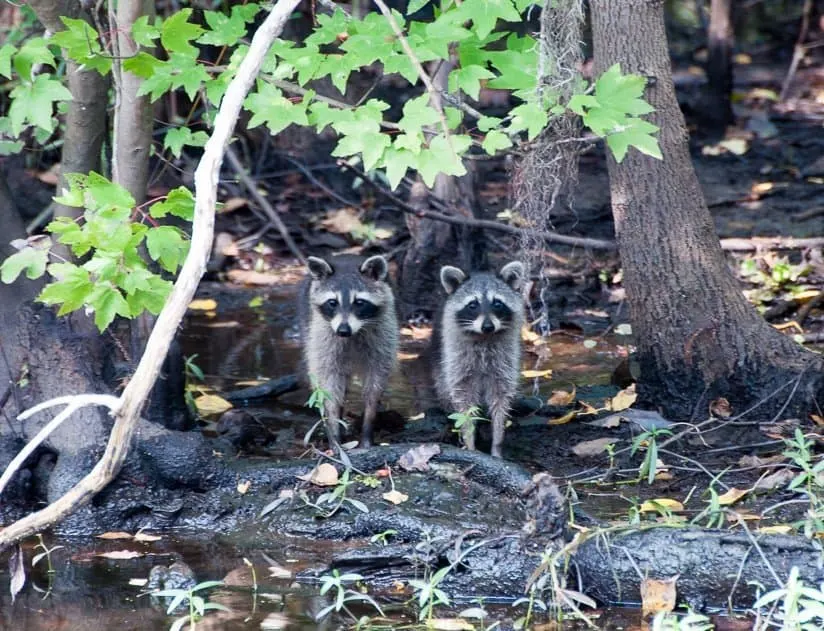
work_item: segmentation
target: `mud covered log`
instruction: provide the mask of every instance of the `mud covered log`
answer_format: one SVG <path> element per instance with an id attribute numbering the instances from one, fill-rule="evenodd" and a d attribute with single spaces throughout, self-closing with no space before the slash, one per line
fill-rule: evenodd
<path id="1" fill-rule="evenodd" d="M 824 569 L 819 566 L 820 554 L 808 541 L 799 537 L 779 535 L 762 535 L 751 538 L 745 533 L 689 528 L 668 528 L 662 527 L 603 538 L 598 537 L 585 542 L 572 557 L 582 582 L 581 590 L 602 602 L 611 603 L 641 602 L 639 587 L 645 575 L 655 579 L 665 579 L 678 575 L 677 590 L 679 602 L 685 601 L 696 609 L 733 605 L 738 608 L 750 606 L 755 600 L 755 583 L 760 583 L 767 592 L 785 583 L 791 567 L 799 567 L 799 577 L 812 587 L 824 581 Z"/>

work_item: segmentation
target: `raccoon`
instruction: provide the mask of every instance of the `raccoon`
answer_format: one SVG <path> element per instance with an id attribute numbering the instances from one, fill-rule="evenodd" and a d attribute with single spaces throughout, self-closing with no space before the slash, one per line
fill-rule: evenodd
<path id="1" fill-rule="evenodd" d="M 301 306 L 301 331 L 305 369 L 330 396 L 326 406 L 326 430 L 330 443 L 339 444 L 340 435 L 339 422 L 349 380 L 354 373 L 360 375 L 363 381 L 364 415 L 361 446 L 368 447 L 372 442 L 373 426 L 379 399 L 384 390 L 396 360 L 399 331 L 393 292 L 388 280 L 388 263 L 382 256 L 362 257 L 343 255 L 327 260 L 313 256 L 307 259 L 308 275 L 303 287 Z"/>
<path id="2" fill-rule="evenodd" d="M 434 377 L 436 388 L 443 404 L 457 411 L 462 411 L 476 405 L 486 404 L 492 422 L 493 436 L 491 451 L 493 456 L 500 458 L 507 416 L 516 390 L 520 367 L 521 337 L 520 331 L 524 320 L 524 303 L 519 291 L 524 279 L 525 271 L 522 262 L 514 261 L 505 265 L 495 274 L 488 272 L 474 273 L 469 277 L 459 268 L 444 265 L 439 277 L 447 294 L 432 341 L 436 346 Z M 475 450 L 474 426 L 464 424 L 461 438 L 468 449 Z"/>

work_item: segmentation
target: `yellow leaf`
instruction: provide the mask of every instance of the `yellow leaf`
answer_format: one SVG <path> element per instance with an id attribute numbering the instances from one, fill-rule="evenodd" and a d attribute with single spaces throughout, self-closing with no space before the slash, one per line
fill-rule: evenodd
<path id="1" fill-rule="evenodd" d="M 546 423 L 551 426 L 562 425 L 567 423 L 573 420 L 577 417 L 578 412 L 573 410 L 562 416 L 557 418 L 549 419 Z"/>
<path id="2" fill-rule="evenodd" d="M 248 387 L 257 386 L 266 383 L 266 380 L 258 380 L 255 379 L 251 380 L 244 380 L 235 382 L 235 386 L 239 386 Z"/>
<path id="3" fill-rule="evenodd" d="M 192 301 L 189 305 L 189 310 L 213 311 L 218 307 L 217 303 L 214 299 L 208 298 L 210 299 L 196 299 Z"/>
<path id="4" fill-rule="evenodd" d="M 774 182 L 761 182 L 753 185 L 751 188 L 751 193 L 758 195 L 768 192 L 774 188 Z"/>
<path id="5" fill-rule="evenodd" d="M 140 531 L 135 534 L 134 539 L 135 541 L 144 542 L 152 542 L 162 540 L 162 537 L 157 535 L 152 535 L 142 532 L 144 531 Z"/>
<path id="6" fill-rule="evenodd" d="M 362 230 L 364 226 L 354 210 L 350 208 L 345 208 L 329 213 L 320 223 L 327 231 L 340 234 L 348 234 L 354 231 Z"/>
<path id="7" fill-rule="evenodd" d="M 195 406 L 200 414 L 205 415 L 219 414 L 233 408 L 232 404 L 221 397 L 213 394 L 204 394 L 194 399 Z"/>
<path id="8" fill-rule="evenodd" d="M 542 337 L 538 333 L 534 332 L 528 325 L 523 325 L 521 329 L 521 337 L 524 342 L 534 342 Z"/>
<path id="9" fill-rule="evenodd" d="M 746 139 L 740 138 L 734 138 L 722 141 L 717 145 L 736 155 L 744 155 L 749 150 L 749 144 Z"/>
<path id="10" fill-rule="evenodd" d="M 767 526 L 758 528 L 757 532 L 764 534 L 788 534 L 794 531 L 792 525 L 782 524 L 777 525 Z"/>
<path id="11" fill-rule="evenodd" d="M 397 359 L 400 361 L 407 361 L 417 359 L 420 355 L 416 353 L 410 353 L 399 351 L 397 354 Z"/>
<path id="12" fill-rule="evenodd" d="M 547 369 L 543 370 L 523 370 L 521 373 L 523 377 L 529 379 L 533 378 L 537 378 L 550 377 L 552 373 L 552 369 Z"/>
<path id="13" fill-rule="evenodd" d="M 656 499 L 648 500 L 642 503 L 639 509 L 640 512 L 656 512 L 662 508 L 664 508 L 672 512 L 682 512 L 684 508 L 682 503 L 676 500 L 668 498 L 658 498 Z"/>
<path id="14" fill-rule="evenodd" d="M 796 329 L 798 332 L 803 334 L 804 332 L 803 328 L 796 321 L 792 320 L 784 323 L 773 324 L 772 326 L 776 329 L 781 331 L 792 328 Z"/>
<path id="15" fill-rule="evenodd" d="M 397 505 L 407 501 L 409 499 L 408 495 L 402 493 L 398 491 L 393 489 L 393 490 L 386 492 L 382 494 L 383 499 L 388 501 L 393 504 Z"/>
<path id="16" fill-rule="evenodd" d="M 635 384 L 632 384 L 625 389 L 618 392 L 610 401 L 609 407 L 615 412 L 622 411 L 632 406 L 637 399 L 637 395 L 635 391 Z"/>
<path id="17" fill-rule="evenodd" d="M 576 394 L 576 389 L 574 386 L 572 392 L 568 392 L 560 390 L 553 391 L 550 397 L 547 401 L 547 405 L 560 406 L 566 406 L 571 404 L 574 402 Z"/>
<path id="18" fill-rule="evenodd" d="M 301 476 L 297 476 L 298 479 L 307 481 L 317 486 L 335 486 L 338 482 L 338 473 L 335 467 L 328 463 L 321 463 L 308 474 Z"/>
<path id="19" fill-rule="evenodd" d="M 427 621 L 427 627 L 439 631 L 474 631 L 475 628 L 472 624 L 465 620 L 460 618 L 434 618 Z"/>
<path id="20" fill-rule="evenodd" d="M 812 290 L 807 290 L 796 293 L 792 296 L 794 301 L 800 303 L 805 303 L 817 297 L 821 292 L 816 289 L 810 289 Z"/>
<path id="21" fill-rule="evenodd" d="M 121 531 L 110 531 L 97 536 L 97 538 L 108 540 L 133 539 L 133 535 L 129 533 Z"/>
<path id="22" fill-rule="evenodd" d="M 246 480 L 237 484 L 237 490 L 241 495 L 245 495 L 248 491 L 251 485 L 251 480 Z"/>
<path id="23" fill-rule="evenodd" d="M 721 506 L 730 506 L 746 495 L 749 491 L 749 489 L 744 489 L 744 490 L 733 487 L 717 498 L 719 503 Z"/>
<path id="24" fill-rule="evenodd" d="M 818 426 L 824 426 L 824 416 L 819 415 L 810 413 L 810 419 Z"/>
<path id="25" fill-rule="evenodd" d="M 750 55 L 745 53 L 739 53 L 734 55 L 733 60 L 735 64 L 743 65 L 747 65 L 752 63 L 752 59 Z"/>

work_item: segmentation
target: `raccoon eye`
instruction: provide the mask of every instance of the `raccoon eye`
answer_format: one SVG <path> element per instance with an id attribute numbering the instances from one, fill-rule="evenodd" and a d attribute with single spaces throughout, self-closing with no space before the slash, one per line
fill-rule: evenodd
<path id="1" fill-rule="evenodd" d="M 353 301 L 353 305 L 357 307 L 361 307 L 365 305 L 366 301 L 362 299 L 358 298 Z"/>
<path id="2" fill-rule="evenodd" d="M 325 305 L 329 308 L 336 308 L 338 305 L 338 301 L 335 299 L 330 299 L 326 301 Z"/>
<path id="3" fill-rule="evenodd" d="M 474 310 L 478 309 L 480 305 L 478 300 L 474 300 L 467 304 L 467 308 L 473 310 Z"/>
<path id="4" fill-rule="evenodd" d="M 499 299 L 494 299 L 492 303 L 492 307 L 496 309 L 499 309 L 504 307 L 504 303 Z"/>

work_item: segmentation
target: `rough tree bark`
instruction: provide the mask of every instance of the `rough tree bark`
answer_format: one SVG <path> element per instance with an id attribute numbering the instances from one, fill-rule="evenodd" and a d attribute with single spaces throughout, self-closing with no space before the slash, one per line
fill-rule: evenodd
<path id="1" fill-rule="evenodd" d="M 753 418 L 804 417 L 824 404 L 824 357 L 809 352 L 768 325 L 745 299 L 726 262 L 690 159 L 684 120 L 675 97 L 666 39 L 662 0 L 595 0 L 591 1 L 596 74 L 619 61 L 623 71 L 649 77 L 646 99 L 656 108 L 649 120 L 660 127 L 659 140 L 664 160 L 655 160 L 632 149 L 620 165 L 608 157 L 613 214 L 641 372 L 638 395 L 645 405 L 657 407 L 672 418 L 683 419 L 706 413 L 708 403 L 718 397 L 727 397 L 737 414 L 752 409 Z"/>
<path id="2" fill-rule="evenodd" d="M 464 269 L 476 269 L 483 266 L 483 232 L 462 226 L 446 225 L 439 221 L 407 215 L 406 221 L 411 237 L 411 243 L 403 258 L 398 277 L 398 305 L 403 318 L 411 317 L 416 311 L 434 312 L 440 301 L 440 266 L 447 264 L 456 265 Z M 455 211 L 467 217 L 476 217 L 477 211 L 475 179 L 472 162 L 468 161 L 467 174 L 460 177 L 438 174 L 431 193 L 449 207 L 443 211 L 450 214 Z M 433 86 L 446 93 L 449 72 L 454 68 L 454 61 L 441 63 L 432 78 Z M 417 182 L 410 193 L 410 203 L 417 207 L 424 207 L 429 204 L 429 196 L 422 183 Z"/>
<path id="3" fill-rule="evenodd" d="M 87 173 L 100 169 L 101 150 L 106 136 L 108 78 L 94 70 L 82 69 L 76 62 L 69 60 L 66 69 L 68 88 L 72 95 L 67 114 L 61 159 L 61 175 L 58 190 L 67 186 L 64 174 L 73 173 Z M 64 0 L 57 2 L 46 0 L 31 0 L 29 4 L 42 24 L 53 33 L 64 29 L 60 16 L 85 19 L 90 22 L 90 17 L 77 0 Z M 79 217 L 79 209 L 55 204 L 55 216 Z"/>
<path id="4" fill-rule="evenodd" d="M 731 106 L 731 93 L 733 85 L 733 65 L 732 60 L 734 45 L 733 12 L 733 0 L 711 0 L 710 18 L 708 32 L 708 57 L 706 68 L 708 82 L 704 100 L 704 116 L 710 130 L 717 133 L 723 133 L 726 127 L 733 122 L 733 114 Z"/>

